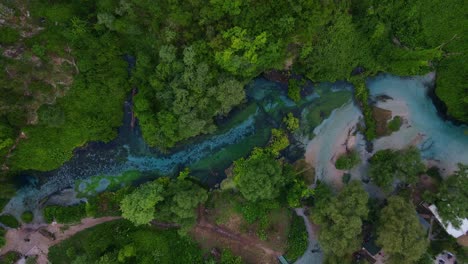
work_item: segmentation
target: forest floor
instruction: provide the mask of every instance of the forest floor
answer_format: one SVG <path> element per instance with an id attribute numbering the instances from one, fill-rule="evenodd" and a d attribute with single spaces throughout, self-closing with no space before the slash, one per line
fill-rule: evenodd
<path id="1" fill-rule="evenodd" d="M 8 230 L 5 237 L 6 243 L 4 247 L 0 249 L 0 255 L 14 250 L 24 256 L 37 256 L 37 264 L 47 264 L 48 262 L 47 255 L 50 247 L 57 244 L 81 231 L 99 224 L 119 219 L 121 217 L 103 217 L 101 218 L 83 218 L 80 223 L 75 225 L 57 224 L 33 224 L 23 225 L 21 228 Z"/>
<path id="2" fill-rule="evenodd" d="M 264 241 L 252 236 L 241 234 L 223 226 L 213 224 L 207 220 L 205 208 L 204 206 L 200 206 L 198 210 L 198 217 L 197 224 L 190 233 L 199 244 L 200 244 L 202 248 L 208 249 L 217 248 L 228 248 L 236 255 L 240 255 L 244 260 L 250 263 L 276 263 L 278 255 L 279 257 L 283 253 L 271 248 L 265 241 Z"/>

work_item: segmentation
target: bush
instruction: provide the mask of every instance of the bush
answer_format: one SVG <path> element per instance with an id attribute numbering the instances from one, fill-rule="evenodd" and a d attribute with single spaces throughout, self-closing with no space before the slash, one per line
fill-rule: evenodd
<path id="1" fill-rule="evenodd" d="M 241 260 L 243 259 L 239 256 L 235 256 L 230 250 L 224 249 L 222 252 L 220 262 L 222 264 L 240 264 L 245 263 Z"/>
<path id="2" fill-rule="evenodd" d="M 439 168 L 435 166 L 431 166 L 426 172 L 426 174 L 438 182 L 442 182 L 443 180 L 442 176 L 441 176 Z"/>
<path id="3" fill-rule="evenodd" d="M 0 227 L 0 248 L 2 248 L 6 243 L 5 237 L 6 231 L 6 230 Z"/>
<path id="4" fill-rule="evenodd" d="M 291 132 L 293 132 L 297 130 L 300 126 L 300 124 L 299 119 L 294 116 L 293 113 L 288 113 L 283 119 L 283 121 L 286 125 L 287 129 Z"/>
<path id="5" fill-rule="evenodd" d="M 288 97 L 289 97 L 295 102 L 296 102 L 300 101 L 301 98 L 300 93 L 301 87 L 300 89 L 300 84 L 299 80 L 295 79 L 290 79 L 288 83 Z"/>
<path id="6" fill-rule="evenodd" d="M 399 130 L 401 126 L 402 121 L 400 116 L 396 116 L 388 123 L 387 127 L 390 132 L 395 132 Z"/>
<path id="7" fill-rule="evenodd" d="M 342 170 L 348 170 L 360 163 L 360 158 L 357 152 L 355 151 L 351 151 L 351 152 L 341 155 L 340 156 L 336 161 L 335 166 L 337 169 Z"/>
<path id="8" fill-rule="evenodd" d="M 202 258 L 202 252 L 189 236 L 182 237 L 178 235 L 176 230 L 172 229 L 157 229 L 147 225 L 137 227 L 127 220 L 118 220 L 101 224 L 85 230 L 58 244 L 50 248 L 48 257 L 51 263 L 60 264 L 78 263 L 77 259 L 84 260 L 79 263 L 119 263 L 118 259 L 124 260 L 121 263 L 203 263 Z"/>
<path id="9" fill-rule="evenodd" d="M 70 206 L 62 206 L 54 205 L 48 206 L 44 208 L 44 217 L 47 222 L 50 223 L 55 220 L 59 223 L 76 223 L 81 221 L 81 219 L 86 217 L 86 206 L 84 202 L 79 204 Z"/>
<path id="10" fill-rule="evenodd" d="M 6 226 L 13 228 L 18 228 L 20 224 L 19 223 L 17 219 L 14 216 L 7 214 L 0 216 L 0 223 L 4 224 Z"/>
<path id="11" fill-rule="evenodd" d="M 298 216 L 293 212 L 292 218 L 291 225 L 288 236 L 287 247 L 285 256 L 290 263 L 294 262 L 297 258 L 303 255 L 307 248 L 308 244 L 308 235 L 304 221 L 302 217 Z"/>
<path id="12" fill-rule="evenodd" d="M 13 44 L 17 42 L 19 38 L 20 37 L 19 32 L 12 28 L 8 27 L 1 27 L 0 30 L 0 44 Z"/>
<path id="13" fill-rule="evenodd" d="M 0 264 L 9 264 L 16 263 L 20 258 L 21 257 L 19 253 L 12 251 L 10 251 L 0 257 Z"/>
<path id="14" fill-rule="evenodd" d="M 29 211 L 24 212 L 21 216 L 21 218 L 24 223 L 28 223 L 32 222 L 32 221 L 34 217 L 33 213 Z"/>
<path id="15" fill-rule="evenodd" d="M 351 174 L 347 173 L 345 173 L 342 178 L 342 182 L 346 184 L 348 184 L 351 178 Z"/>

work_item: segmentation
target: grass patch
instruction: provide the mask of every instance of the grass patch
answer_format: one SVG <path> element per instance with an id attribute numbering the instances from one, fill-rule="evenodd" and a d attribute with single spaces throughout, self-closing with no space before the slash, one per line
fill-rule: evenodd
<path id="1" fill-rule="evenodd" d="M 6 231 L 6 230 L 0 227 L 0 248 L 2 248 L 6 243 L 5 237 Z"/>
<path id="2" fill-rule="evenodd" d="M 54 220 L 59 223 L 77 223 L 81 221 L 81 219 L 87 217 L 86 211 L 86 207 L 85 203 L 81 203 L 76 205 L 68 206 L 49 205 L 44 208 L 44 217 L 47 222 L 50 223 Z"/>
<path id="3" fill-rule="evenodd" d="M 3 215 L 0 215 L 0 223 L 4 224 L 6 226 L 13 228 L 18 228 L 20 225 L 18 221 L 14 216 L 7 214 Z"/>
<path id="4" fill-rule="evenodd" d="M 202 252 L 194 242 L 188 237 L 182 237 L 178 235 L 176 230 L 171 229 L 167 230 L 160 230 L 147 226 L 143 226 L 135 227 L 131 222 L 124 220 L 118 220 L 98 225 L 83 231 L 57 245 L 50 248 L 48 257 L 52 264 L 68 264 L 81 259 L 83 263 L 193 263 L 203 263 Z"/>
<path id="5" fill-rule="evenodd" d="M 387 128 L 390 133 L 395 132 L 399 130 L 402 124 L 402 120 L 400 116 L 396 116 L 388 123 Z"/>
<path id="6" fill-rule="evenodd" d="M 337 169 L 342 170 L 347 170 L 351 169 L 355 166 L 359 164 L 361 161 L 359 155 L 356 151 L 351 151 L 351 152 L 340 155 L 336 161 L 335 166 Z"/>
<path id="7" fill-rule="evenodd" d="M 9 264 L 16 263 L 21 257 L 19 253 L 12 251 L 10 251 L 5 254 L 1 256 L 0 257 L 0 264 Z"/>
<path id="8" fill-rule="evenodd" d="M 294 262 L 298 258 L 303 255 L 307 248 L 308 244 L 308 236 L 305 224 L 303 218 L 293 213 L 291 223 L 290 229 L 288 235 L 287 248 L 285 256 L 290 263 Z"/>
<path id="9" fill-rule="evenodd" d="M 32 212 L 31 211 L 28 211 L 24 212 L 21 216 L 21 220 L 25 223 L 29 223 L 33 221 L 34 216 Z"/>

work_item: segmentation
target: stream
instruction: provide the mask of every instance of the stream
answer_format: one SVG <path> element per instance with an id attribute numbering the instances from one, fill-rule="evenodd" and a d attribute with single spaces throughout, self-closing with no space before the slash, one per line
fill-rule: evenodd
<path id="1" fill-rule="evenodd" d="M 181 143 L 168 153 L 163 153 L 156 148 L 151 148 L 144 142 L 138 125 L 131 127 L 131 102 L 126 102 L 124 106 L 125 113 L 123 123 L 116 139 L 108 143 L 92 142 L 76 150 L 73 158 L 58 169 L 48 172 L 27 171 L 22 174 L 23 185 L 2 211 L 18 217 L 25 210 L 38 211 L 42 204 L 51 196 L 65 189 L 70 190 L 59 199 L 55 198 L 53 203 L 70 204 L 77 201 L 77 196 L 84 196 L 125 185 L 139 183 L 165 175 L 173 176 L 186 167 L 190 168 L 191 174 L 207 187 L 214 188 L 226 177 L 224 170 L 231 165 L 232 161 L 249 154 L 254 147 L 267 145 L 272 128 L 281 127 L 283 115 L 291 112 L 300 118 L 300 128 L 291 139 L 291 146 L 282 153 L 290 162 L 304 157 L 316 170 L 316 178 L 331 184 L 338 189 L 342 187 L 341 178 L 344 172 L 335 169 L 334 162 L 339 155 L 350 148 L 356 149 L 361 156 L 362 164 L 350 172 L 353 179 L 367 180 L 367 160 L 372 154 L 367 151 L 366 143 L 358 129 L 358 124 L 362 122 L 361 113 L 352 101 L 352 86 L 345 82 L 312 84 L 308 82 L 301 91 L 302 101 L 295 103 L 288 98 L 286 85 L 260 77 L 253 80 L 246 86 L 247 102 L 234 110 L 228 117 L 218 121 L 218 131 L 213 134 L 199 136 Z M 367 80 L 370 94 L 378 107 L 392 111 L 392 115 L 401 115 L 404 121 L 402 128 L 396 132 L 373 141 L 374 151 L 386 148 L 400 148 L 410 145 L 417 145 L 427 163 L 439 166 L 445 175 L 451 174 L 459 162 L 468 164 L 468 143 L 467 126 L 457 126 L 441 118 L 427 93 L 434 82 L 434 73 L 419 77 L 403 78 L 387 75 L 381 75 Z M 364 187 L 374 196 L 379 196 L 379 190 L 370 183 Z M 381 95 L 387 95 L 387 101 L 380 101 Z M 136 171 L 141 173 L 127 174 Z"/>

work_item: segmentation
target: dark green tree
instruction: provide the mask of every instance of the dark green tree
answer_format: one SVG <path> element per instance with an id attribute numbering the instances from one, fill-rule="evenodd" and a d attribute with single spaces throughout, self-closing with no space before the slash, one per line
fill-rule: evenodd
<path id="1" fill-rule="evenodd" d="M 414 263 L 420 259 L 426 251 L 428 245 L 423 228 L 418 219 L 414 206 L 401 197 L 395 196 L 388 199 L 388 205 L 380 212 L 380 221 L 377 230 L 377 243 L 382 246 L 384 251 L 389 257 L 389 263 Z"/>
<path id="2" fill-rule="evenodd" d="M 329 196 L 328 192 L 316 191 L 317 202 L 312 215 L 314 222 L 320 225 L 319 242 L 326 255 L 343 259 L 349 259 L 351 253 L 359 249 L 362 239 L 361 234 L 363 221 L 367 218 L 369 210 L 367 206 L 368 200 L 368 195 L 359 181 L 353 181 L 348 185 L 335 197 Z"/>

